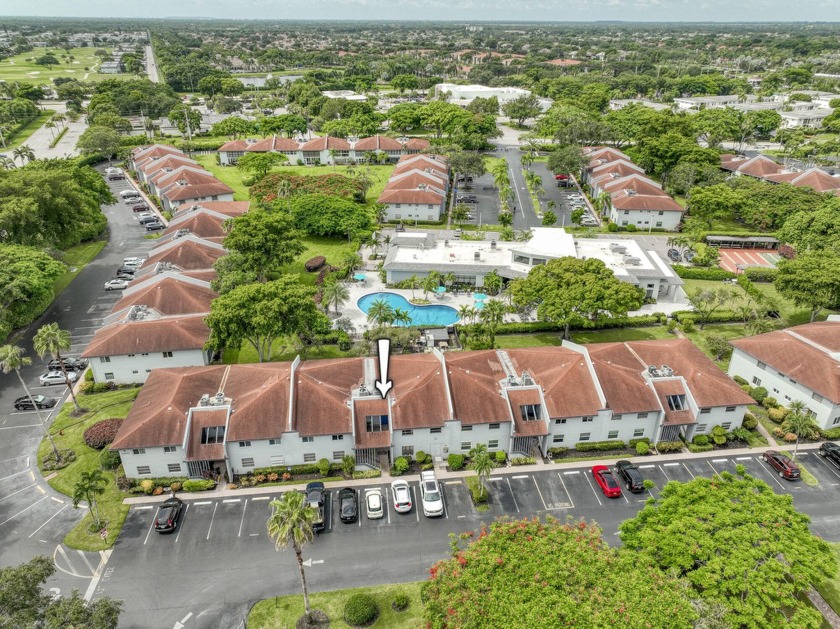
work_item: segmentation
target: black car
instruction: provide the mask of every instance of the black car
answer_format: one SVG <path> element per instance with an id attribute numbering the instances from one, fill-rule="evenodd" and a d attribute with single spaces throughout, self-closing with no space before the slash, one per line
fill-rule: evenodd
<path id="1" fill-rule="evenodd" d="M 317 533 L 324 530 L 326 526 L 324 509 L 327 498 L 327 494 L 324 483 L 316 481 L 307 484 L 305 494 L 307 504 L 316 511 L 317 515 L 313 525 L 313 531 Z"/>
<path id="2" fill-rule="evenodd" d="M 116 174 L 112 174 L 108 175 L 108 180 L 111 181 L 125 180 L 126 178 L 124 174 L 120 174 L 114 173 Z"/>
<path id="3" fill-rule="evenodd" d="M 819 449 L 819 455 L 831 462 L 838 467 L 840 467 L 840 445 L 832 442 L 824 442 Z"/>
<path id="4" fill-rule="evenodd" d="M 625 483 L 626 488 L 633 493 L 640 493 L 644 491 L 644 479 L 636 466 L 628 460 L 620 460 L 615 463 L 615 468 L 618 475 Z"/>
<path id="5" fill-rule="evenodd" d="M 19 411 L 24 410 L 34 410 L 36 405 L 38 409 L 46 409 L 54 407 L 58 401 L 54 398 L 48 397 L 41 395 L 34 395 L 31 400 L 28 396 L 20 397 L 14 401 L 14 408 Z M 35 404 L 33 407 L 33 399 Z"/>
<path id="6" fill-rule="evenodd" d="M 177 526 L 179 517 L 183 507 L 183 503 L 179 498 L 171 497 L 164 501 L 161 505 L 157 513 L 154 524 L 155 530 L 161 533 L 172 532 Z"/>
<path id="7" fill-rule="evenodd" d="M 682 258 L 680 252 L 676 249 L 668 249 L 667 254 L 668 258 L 672 261 L 677 262 L 681 261 Z"/>
<path id="8" fill-rule="evenodd" d="M 155 222 L 159 222 L 160 218 L 154 215 L 152 215 L 150 216 L 143 217 L 138 220 L 139 224 L 143 225 Z"/>
<path id="9" fill-rule="evenodd" d="M 166 226 L 158 220 L 146 223 L 146 231 L 154 231 L 158 230 L 165 229 Z"/>
<path id="10" fill-rule="evenodd" d="M 134 274 L 123 271 L 119 271 L 114 275 L 114 279 L 126 280 L 130 281 L 134 279 Z"/>
<path id="11" fill-rule="evenodd" d="M 121 265 L 116 272 L 118 274 L 127 274 L 133 276 L 137 269 L 137 267 L 128 265 Z"/>
<path id="12" fill-rule="evenodd" d="M 342 522 L 349 523 L 356 522 L 358 515 L 358 498 L 357 491 L 352 488 L 344 488 L 339 491 L 339 502 L 340 518 Z"/>
<path id="13" fill-rule="evenodd" d="M 60 361 L 56 359 L 51 360 L 48 364 L 48 371 L 60 371 L 62 362 L 65 370 L 77 371 L 81 371 L 85 369 L 88 363 L 85 359 L 81 359 L 68 357 L 62 357 Z"/>

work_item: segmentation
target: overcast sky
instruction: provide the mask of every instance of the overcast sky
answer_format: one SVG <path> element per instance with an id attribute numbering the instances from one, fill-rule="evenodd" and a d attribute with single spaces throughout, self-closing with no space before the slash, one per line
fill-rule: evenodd
<path id="1" fill-rule="evenodd" d="M 311 19 L 490 20 L 586 21 L 609 20 L 640 21 L 836 21 L 840 22 L 840 0 L 675 0 L 175 0 L 37 0 L 0 0 L 0 16 L 147 17 L 206 17 L 242 19 Z"/>

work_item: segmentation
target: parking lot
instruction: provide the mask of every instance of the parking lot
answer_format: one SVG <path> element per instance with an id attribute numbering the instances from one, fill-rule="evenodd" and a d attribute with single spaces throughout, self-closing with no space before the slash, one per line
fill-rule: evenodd
<path id="1" fill-rule="evenodd" d="M 498 224 L 498 217 L 501 207 L 498 192 L 494 185 L 493 176 L 488 173 L 480 177 L 476 178 L 471 182 L 463 181 L 455 183 L 455 200 L 464 195 L 475 195 L 476 203 L 463 203 L 468 209 L 471 215 L 469 219 L 464 221 L 464 225 L 477 225 Z"/>
<path id="2" fill-rule="evenodd" d="M 190 612 L 195 626 L 218 626 L 218 615 L 244 613 L 249 601 L 283 592 L 297 592 L 292 552 L 275 553 L 266 532 L 270 500 L 279 493 L 214 498 L 213 494 L 185 499 L 186 509 L 175 532 L 163 535 L 152 530 L 157 504 L 133 505 L 108 565 L 108 578 L 101 581 L 96 594 L 127 598 L 126 626 L 146 626 L 155 619 L 154 626 L 168 626 Z M 607 499 L 593 479 L 589 466 L 579 465 L 571 468 L 557 465 L 537 471 L 518 472 L 515 467 L 497 471 L 487 482 L 490 493 L 489 510 L 480 512 L 473 505 L 463 478 L 440 479 L 446 513 L 439 518 L 428 518 L 421 513 L 418 482 L 410 481 L 414 503 L 410 513 L 395 512 L 389 482 L 376 484 L 386 498 L 387 509 L 384 518 L 370 521 L 365 515 L 363 489 L 360 493 L 360 517 L 356 523 L 342 523 L 338 516 L 337 496 L 340 485 L 330 487 L 325 514 L 326 528 L 304 551 L 308 580 L 314 591 L 346 587 L 348 574 L 357 586 L 425 579 L 429 566 L 449 553 L 449 534 L 475 530 L 499 516 L 524 517 L 539 514 L 595 520 L 604 530 L 604 540 L 613 545 L 619 544 L 618 525 L 641 509 L 649 494 L 632 494 L 623 489 L 620 498 Z M 781 480 L 756 452 L 748 455 L 670 460 L 657 458 L 638 464 L 642 475 L 656 484 L 650 494 L 656 496 L 668 481 L 685 481 L 726 471 L 735 473 L 738 464 L 780 493 L 792 495 L 796 507 L 811 516 L 813 532 L 831 541 L 840 541 L 840 515 L 835 507 L 840 490 L 840 472 L 811 451 L 800 451 L 799 460 L 819 480 L 819 487 Z M 168 566 L 168 582 L 207 581 L 205 587 L 212 589 L 210 583 L 229 584 L 224 600 L 243 606 L 226 610 L 221 604 L 191 603 L 179 593 L 154 588 L 154 600 L 136 592 L 136 580 L 148 572 L 151 579 L 160 564 Z M 200 613 L 207 613 L 207 623 L 198 622 Z M 242 579 L 252 587 L 239 587 Z"/>

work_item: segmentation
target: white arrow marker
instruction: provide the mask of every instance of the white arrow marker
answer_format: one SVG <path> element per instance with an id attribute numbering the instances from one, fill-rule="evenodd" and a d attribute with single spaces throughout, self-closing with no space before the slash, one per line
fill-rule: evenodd
<path id="1" fill-rule="evenodd" d="M 393 382 L 388 379 L 390 352 L 390 339 L 378 339 L 378 355 L 380 378 L 375 382 L 375 386 L 379 391 L 382 399 L 384 399 L 389 391 L 393 386 Z"/>
<path id="2" fill-rule="evenodd" d="M 194 613 L 190 612 L 185 617 L 180 620 L 182 621 L 177 621 L 174 625 L 174 629 L 183 629 L 185 625 L 184 623 L 185 623 L 190 619 L 193 614 Z"/>
<path id="3" fill-rule="evenodd" d="M 308 559 L 303 561 L 303 565 L 307 567 L 312 567 L 314 563 L 315 564 L 323 564 L 325 560 L 316 560 L 309 558 L 311 559 Z"/>

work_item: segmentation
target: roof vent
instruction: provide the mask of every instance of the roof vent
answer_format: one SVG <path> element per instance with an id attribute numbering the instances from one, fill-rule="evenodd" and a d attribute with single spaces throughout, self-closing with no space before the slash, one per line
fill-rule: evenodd
<path id="1" fill-rule="evenodd" d="M 647 369 L 649 375 L 653 377 L 657 377 L 661 374 L 656 366 L 657 365 L 649 365 Z"/>
<path id="2" fill-rule="evenodd" d="M 210 405 L 210 395 L 206 393 L 201 396 L 201 397 L 199 401 L 199 406 L 201 407 L 205 407 Z"/>
<path id="3" fill-rule="evenodd" d="M 423 183 L 419 183 L 421 184 L 418 184 L 418 190 L 425 190 L 427 189 L 427 185 Z"/>
<path id="4" fill-rule="evenodd" d="M 480 251 L 476 251 L 475 253 L 474 251 L 474 260 L 479 261 L 481 260 L 481 253 Z"/>
<path id="5" fill-rule="evenodd" d="M 178 238 L 189 235 L 191 233 L 189 229 L 185 228 L 182 228 L 177 230 L 175 234 L 175 238 Z"/>
<path id="6" fill-rule="evenodd" d="M 534 383 L 530 376 L 527 372 L 523 372 L 521 378 L 523 385 L 533 385 Z"/>
<path id="7" fill-rule="evenodd" d="M 257 141 L 256 139 L 250 138 L 246 140 L 246 142 L 247 144 L 252 145 L 256 143 Z"/>
<path id="8" fill-rule="evenodd" d="M 673 376 L 675 372 L 672 368 L 670 368 L 667 364 L 663 364 L 660 371 L 662 375 L 667 377 L 669 376 Z"/>
<path id="9" fill-rule="evenodd" d="M 218 391 L 215 395 L 212 400 L 209 401 L 209 405 L 216 406 L 225 404 L 225 396 L 223 391 Z"/>
<path id="10" fill-rule="evenodd" d="M 366 386 L 363 383 L 359 388 L 359 396 L 365 396 L 369 395 L 369 391 Z"/>
<path id="11" fill-rule="evenodd" d="M 183 186 L 181 187 L 189 185 L 187 184 L 189 183 L 185 180 L 178 180 L 176 185 Z"/>
<path id="12" fill-rule="evenodd" d="M 449 247 L 449 240 L 447 239 L 445 240 L 444 241 L 444 245 L 445 247 Z"/>
<path id="13" fill-rule="evenodd" d="M 625 254 L 627 251 L 627 247 L 619 243 L 611 243 L 609 247 L 610 251 L 617 254 Z"/>
<path id="14" fill-rule="evenodd" d="M 638 193 L 635 190 L 631 189 L 625 189 L 625 194 L 626 192 L 627 196 L 634 196 Z"/>
<path id="15" fill-rule="evenodd" d="M 492 250 L 496 250 L 497 246 L 497 244 L 495 240 L 491 240 L 490 245 L 490 249 Z"/>

